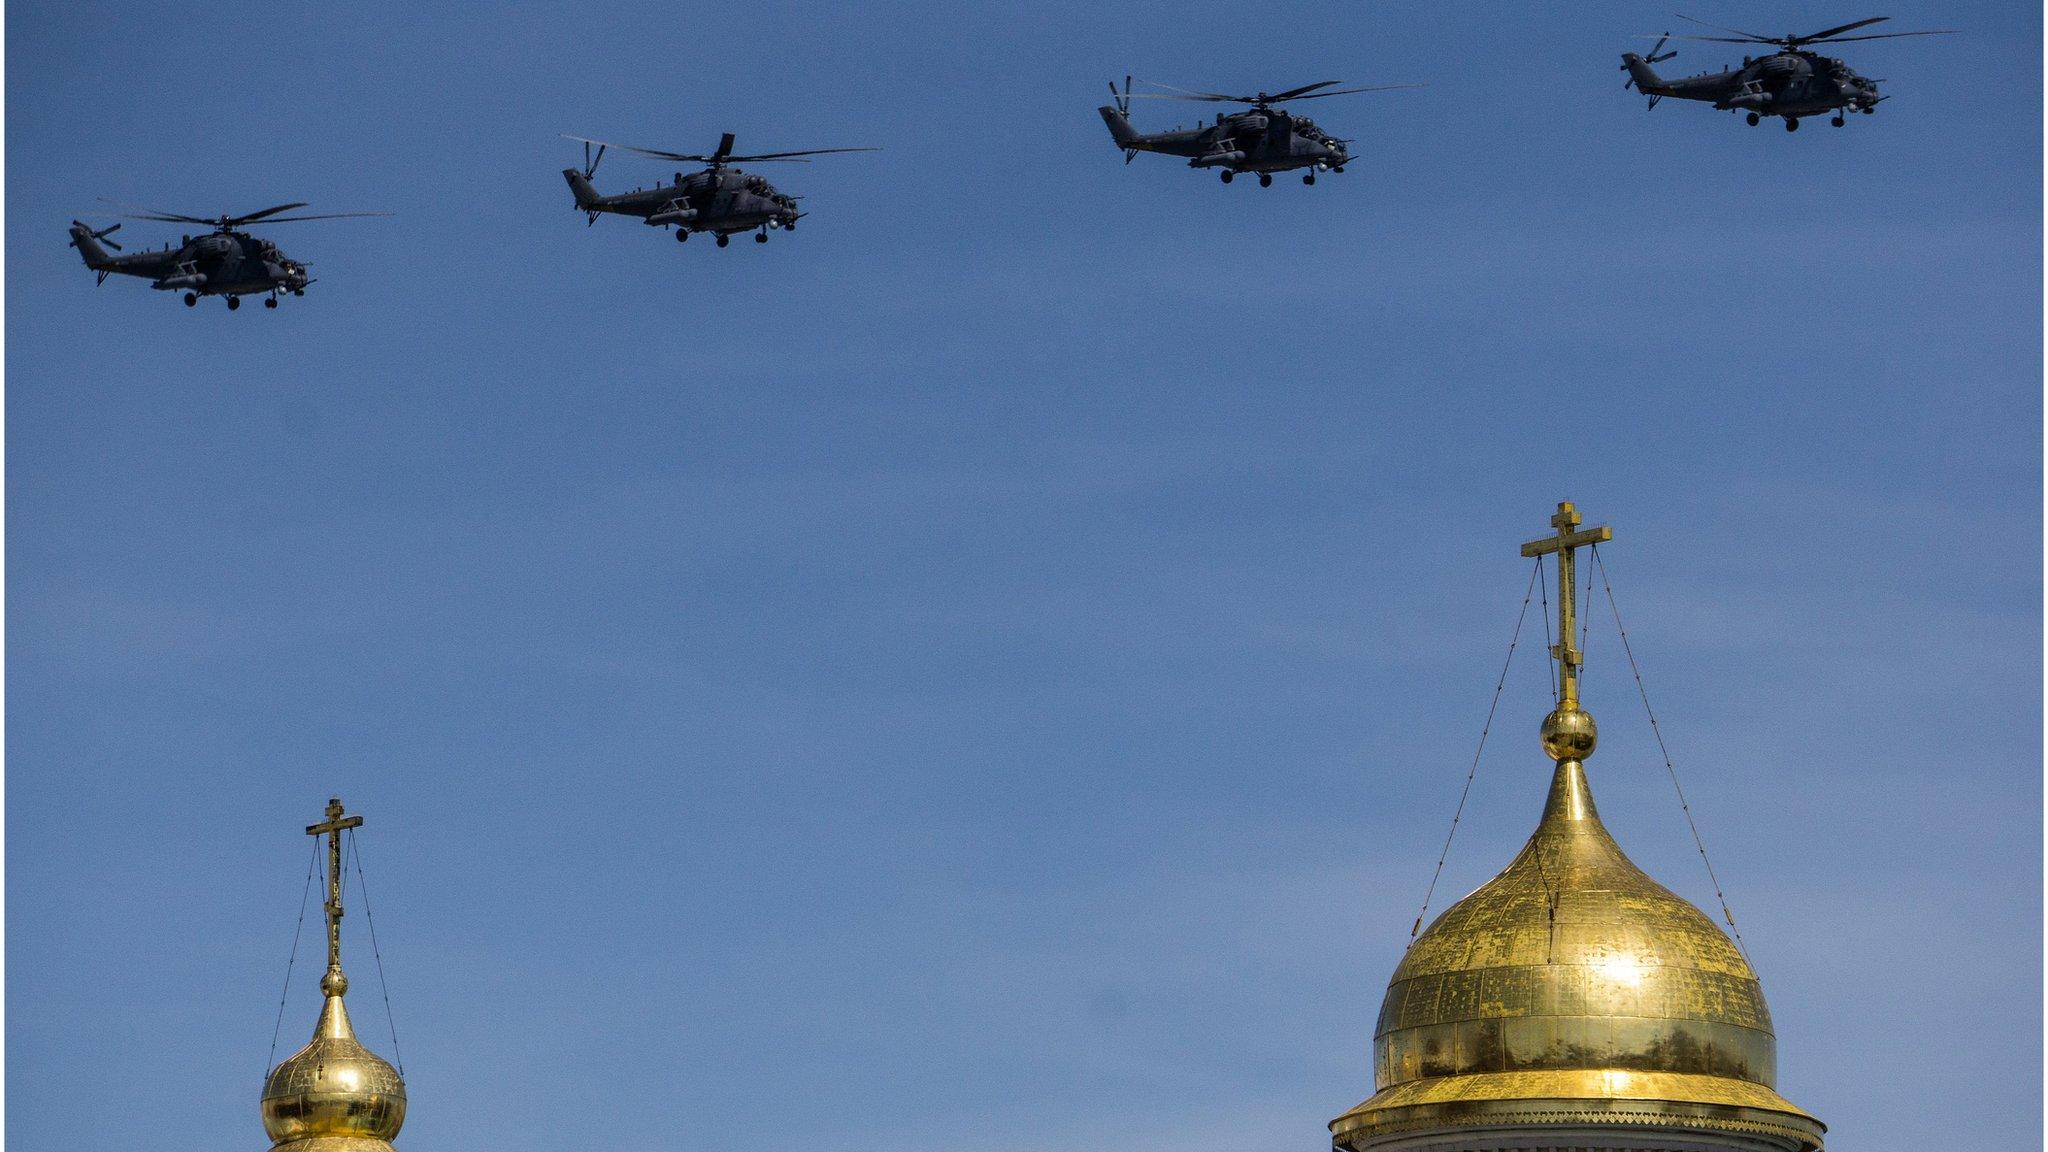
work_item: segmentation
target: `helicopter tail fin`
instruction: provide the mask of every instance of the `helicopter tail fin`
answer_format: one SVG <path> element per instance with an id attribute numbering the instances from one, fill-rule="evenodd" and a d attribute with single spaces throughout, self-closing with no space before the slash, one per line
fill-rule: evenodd
<path id="1" fill-rule="evenodd" d="M 87 224 L 74 220 L 70 226 L 71 246 L 78 248 L 87 267 L 96 271 L 102 271 L 114 265 L 114 259 L 99 242 L 104 233 L 95 233 Z"/>
<path id="2" fill-rule="evenodd" d="M 1114 106 L 1101 106 L 1099 111 L 1118 146 L 1128 152 L 1141 148 L 1142 136 L 1132 128 L 1125 114 Z"/>
<path id="3" fill-rule="evenodd" d="M 565 168 L 563 174 L 573 194 L 578 208 L 589 211 L 602 197 L 582 171 L 576 168 Z"/>
<path id="4" fill-rule="evenodd" d="M 1623 68 L 1629 73 L 1632 83 L 1637 90 L 1653 100 L 1670 92 L 1667 82 L 1651 67 L 1651 61 L 1635 53 L 1623 53 Z M 1656 59 L 1669 59 L 1665 56 Z"/>

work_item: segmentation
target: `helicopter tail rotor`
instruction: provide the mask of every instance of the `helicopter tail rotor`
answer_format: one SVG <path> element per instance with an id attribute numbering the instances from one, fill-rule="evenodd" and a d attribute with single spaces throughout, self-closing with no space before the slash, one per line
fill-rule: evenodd
<path id="1" fill-rule="evenodd" d="M 1657 103 L 1672 90 L 1655 71 L 1651 65 L 1676 57 L 1676 50 L 1666 53 L 1659 52 L 1672 35 L 1667 33 L 1659 38 L 1647 56 L 1629 52 L 1623 53 L 1621 68 L 1629 77 L 1624 86 L 1625 90 L 1633 88 L 1648 98 L 1647 109 L 1654 109 Z"/>
<path id="2" fill-rule="evenodd" d="M 1127 74 L 1124 86 L 1120 93 L 1113 81 L 1109 83 L 1109 89 L 1115 106 L 1119 114 L 1128 116 L 1130 110 L 1131 90 L 1133 78 Z"/>
<path id="3" fill-rule="evenodd" d="M 1109 121 L 1114 134 L 1121 119 L 1123 128 L 1128 129 L 1128 118 L 1130 107 L 1133 78 L 1128 73 L 1121 93 L 1113 81 L 1108 84 L 1117 118 Z M 1126 165 L 1130 164 L 1138 153 L 1137 149 L 1126 146 L 1123 150 Z M 1118 143 L 1122 143 L 1121 136 Z"/>
<path id="4" fill-rule="evenodd" d="M 568 138 L 581 140 L 584 147 L 584 166 L 580 169 L 573 167 L 563 169 L 562 174 L 572 192 L 576 207 L 588 216 L 590 224 L 594 224 L 598 214 L 594 207 L 603 197 L 590 181 L 608 146 L 602 142 L 574 137 Z M 592 148 L 594 143 L 597 147 L 593 155 Z"/>
<path id="5" fill-rule="evenodd" d="M 1671 34 L 1666 31 L 1657 41 L 1650 51 L 1639 59 L 1645 65 L 1654 65 L 1673 58 L 1678 54 L 1677 50 L 1660 54 L 1661 50 L 1670 38 Z M 1632 73 L 1626 82 L 1623 89 L 1628 90 L 1636 87 L 1636 80 L 1629 63 L 1624 63 L 1619 70 Z M 1651 97 L 1651 105 L 1653 108 L 1657 98 Z"/>
<path id="6" fill-rule="evenodd" d="M 87 240 L 100 242 L 115 251 L 123 251 L 122 245 L 109 239 L 110 235 L 124 227 L 120 222 L 100 230 L 93 230 L 81 222 L 74 219 L 72 223 L 73 238 L 69 246 L 84 249 L 84 244 Z"/>
<path id="7" fill-rule="evenodd" d="M 71 239 L 70 246 L 78 249 L 86 266 L 97 274 L 97 283 L 102 284 L 116 267 L 114 259 L 100 244 L 107 236 L 121 227 L 118 223 L 106 229 L 95 231 L 82 222 L 74 219 L 69 228 Z M 121 246 L 107 239 L 106 244 L 118 251 Z"/>

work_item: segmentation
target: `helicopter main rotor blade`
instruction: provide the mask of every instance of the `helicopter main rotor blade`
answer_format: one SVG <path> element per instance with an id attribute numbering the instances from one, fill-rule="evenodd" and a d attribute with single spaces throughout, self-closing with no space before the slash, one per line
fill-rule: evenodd
<path id="1" fill-rule="evenodd" d="M 1786 37 L 1788 39 L 1803 43 L 1808 43 L 1822 41 L 1844 32 L 1886 21 L 1890 17 L 1875 17 L 1839 26 L 1809 35 Z"/>
<path id="2" fill-rule="evenodd" d="M 121 206 L 138 209 L 126 214 L 127 218 L 163 222 L 185 223 L 211 227 L 238 227 L 257 221 L 280 222 L 289 219 L 323 219 L 335 216 L 389 215 L 385 213 L 359 213 L 327 214 L 303 217 L 277 218 L 277 213 L 307 206 L 307 202 L 289 202 L 241 215 L 228 215 L 206 218 L 128 205 Z M 120 203 L 106 198 L 101 199 L 108 203 Z"/>
<path id="3" fill-rule="evenodd" d="M 1681 19 L 1723 32 L 1733 33 L 1747 38 L 1751 41 L 1767 43 L 1778 43 L 1781 38 L 1764 36 L 1744 31 L 1711 24 L 1682 14 L 1675 14 Z"/>
<path id="4" fill-rule="evenodd" d="M 1315 91 L 1342 81 L 1326 81 L 1270 95 L 1258 96 L 1236 96 L 1176 89 L 1169 93 L 1132 93 L 1130 98 L 1170 99 L 1199 102 L 1224 102 L 1263 106 L 1289 101 L 1321 98 L 1340 95 L 1423 87 L 1423 84 L 1403 84 L 1368 86 L 1330 91 Z M 1173 87 L 1155 82 L 1147 82 L 1163 88 Z"/>
<path id="5" fill-rule="evenodd" d="M 825 154 L 872 151 L 882 149 L 869 147 L 815 149 L 752 155 L 734 155 L 730 153 L 731 133 L 721 139 L 721 150 L 713 154 L 690 154 L 619 144 L 564 134 L 566 138 L 607 148 L 616 148 L 654 158 L 673 162 L 717 165 L 745 162 L 809 162 L 802 157 Z"/>
<path id="6" fill-rule="evenodd" d="M 614 145 L 628 151 L 654 158 L 677 162 L 698 163 L 716 163 L 717 159 L 713 156 L 701 154 L 684 154 L 632 146 Z"/>
<path id="7" fill-rule="evenodd" d="M 1274 103 L 1298 97 L 1320 88 L 1325 88 L 1342 82 L 1340 81 L 1325 81 L 1303 86 L 1267 96 L 1266 100 Z"/>
<path id="8" fill-rule="evenodd" d="M 389 217 L 393 213 L 383 212 L 351 212 L 347 213 L 317 214 L 299 216 L 277 217 L 263 221 L 267 224 L 346 218 L 375 217 Z"/>
<path id="9" fill-rule="evenodd" d="M 753 155 L 729 155 L 724 158 L 730 162 L 753 162 L 786 159 L 805 156 L 842 153 L 881 151 L 879 147 L 844 147 L 783 152 Z"/>
<path id="10" fill-rule="evenodd" d="M 283 211 L 307 206 L 307 202 L 289 202 L 244 215 L 225 217 L 228 221 L 234 224 L 241 224 L 259 220 Z"/>
<path id="11" fill-rule="evenodd" d="M 617 148 L 660 159 L 681 162 L 706 163 L 714 162 L 713 157 L 699 154 L 685 154 L 626 145 L 565 134 L 564 138 L 575 140 L 587 144 L 594 144 L 604 148 Z"/>
<path id="12" fill-rule="evenodd" d="M 1759 38 L 1715 37 L 1684 34 L 1669 34 L 1667 38 L 1695 42 L 1712 42 L 1717 43 L 1783 45 L 1783 40 Z M 1640 38 L 1647 39 L 1654 38 L 1645 33 Z"/>
<path id="13" fill-rule="evenodd" d="M 1360 93 L 1420 88 L 1428 85 L 1420 83 L 1399 84 L 1372 86 L 1315 93 L 1291 98 L 1293 100 L 1301 100 Z M 1276 103 L 1278 98 L 1272 98 Z"/>
<path id="14" fill-rule="evenodd" d="M 147 207 L 129 204 L 104 197 L 99 197 L 102 202 L 124 208 L 129 214 L 146 213 L 150 215 L 131 215 L 131 218 L 160 220 L 170 222 L 190 223 L 211 226 L 216 225 L 219 220 L 172 213 Z"/>
<path id="15" fill-rule="evenodd" d="M 1255 99 L 1251 98 L 1191 90 L 1186 89 L 1175 86 L 1152 81 L 1143 82 L 1174 92 L 1182 93 L 1189 97 L 1196 97 L 1214 101 L 1254 103 Z"/>
<path id="16" fill-rule="evenodd" d="M 1919 36 L 1958 34 L 1958 30 L 1932 30 L 1912 32 L 1879 34 L 1831 38 L 1827 43 L 1839 43 Z"/>

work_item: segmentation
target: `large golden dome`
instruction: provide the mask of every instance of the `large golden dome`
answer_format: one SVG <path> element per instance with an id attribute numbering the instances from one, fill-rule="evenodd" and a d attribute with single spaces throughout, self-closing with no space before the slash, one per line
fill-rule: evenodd
<path id="1" fill-rule="evenodd" d="M 1337 1151 L 1525 1147 L 1732 1148 L 1819 1152 L 1825 1126 L 1777 1094 L 1773 1026 L 1756 975 L 1742 953 L 1707 916 L 1651 879 L 1625 856 L 1599 819 L 1582 765 L 1598 741 L 1593 719 L 1578 706 L 1570 549 L 1611 538 L 1605 528 L 1580 532 L 1572 505 L 1563 504 L 1553 522 L 1559 536 L 1525 546 L 1524 555 L 1558 552 L 1560 573 L 1559 703 L 1543 723 L 1542 744 L 1556 766 L 1540 825 L 1504 871 L 1440 915 L 1409 947 L 1388 985 L 1374 1034 L 1375 1094 L 1330 1124 Z"/>
<path id="2" fill-rule="evenodd" d="M 390 1152 L 390 1143 L 403 1125 L 406 1107 L 404 1084 L 395 1069 L 356 1040 L 342 1000 L 348 981 L 334 968 L 321 983 L 327 997 L 311 1042 L 276 1067 L 267 1078 L 261 1101 L 262 1122 L 277 1152 Z"/>
<path id="3" fill-rule="evenodd" d="M 1725 935 L 1701 911 L 1656 883 L 1626 858 L 1600 821 L 1580 761 L 1558 763 L 1541 823 L 1505 871 L 1445 912 L 1411 945 L 1390 982 L 1375 1031 L 1375 1096 L 1331 1124 L 1338 1148 L 1362 1148 L 1371 1135 L 1455 1125 L 1458 1118 L 1491 1124 L 1599 1116 L 1611 1122 L 1713 1128 L 1790 1137 L 1802 1148 L 1820 1148 L 1822 1126 L 1775 1092 L 1775 1044 L 1769 1014 L 1753 970 Z"/>

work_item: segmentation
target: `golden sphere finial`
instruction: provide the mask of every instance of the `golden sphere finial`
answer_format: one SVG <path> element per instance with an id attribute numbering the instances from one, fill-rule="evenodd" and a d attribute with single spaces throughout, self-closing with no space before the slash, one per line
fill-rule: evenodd
<path id="1" fill-rule="evenodd" d="M 349 986 L 348 978 L 339 966 L 329 967 L 319 984 L 323 995 L 330 997 L 344 996 Z"/>
<path id="2" fill-rule="evenodd" d="M 1591 755 L 1597 745 L 1597 728 L 1591 714 L 1568 702 L 1546 715 L 1541 727 L 1541 741 L 1546 754 L 1555 761 L 1582 761 Z"/>

